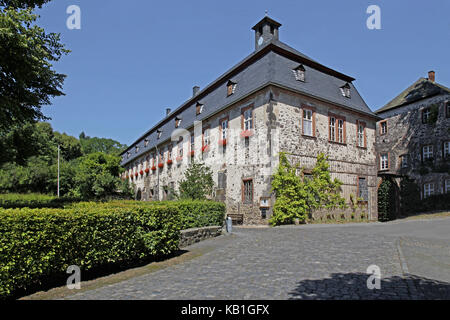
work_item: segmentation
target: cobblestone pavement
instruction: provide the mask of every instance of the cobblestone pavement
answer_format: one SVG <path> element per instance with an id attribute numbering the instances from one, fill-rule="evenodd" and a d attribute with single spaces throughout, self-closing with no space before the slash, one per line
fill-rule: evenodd
<path id="1" fill-rule="evenodd" d="M 314 225 L 267 228 L 233 228 L 233 234 L 204 241 L 186 248 L 192 250 L 211 248 L 206 253 L 194 259 L 162 270 L 68 297 L 70 299 L 274 299 L 450 299 L 450 284 L 445 276 L 450 274 L 447 252 L 441 257 L 441 251 L 448 252 L 448 239 L 445 235 L 450 229 L 450 219 L 436 221 L 434 226 L 428 224 L 429 234 L 423 233 L 415 239 L 415 230 L 422 230 L 423 222 L 419 221 L 390 224 Z M 371 265 L 377 265 L 381 271 L 381 289 L 368 290 L 366 269 Z M 424 251 L 430 256 L 438 256 L 432 263 L 431 274 L 426 272 L 429 262 L 423 263 L 413 249 L 424 245 L 429 247 L 434 245 L 433 250 Z M 439 244 L 436 243 L 436 235 L 440 235 Z M 417 270 L 417 274 L 406 274 Z M 425 240 L 424 235 L 431 239 Z"/>

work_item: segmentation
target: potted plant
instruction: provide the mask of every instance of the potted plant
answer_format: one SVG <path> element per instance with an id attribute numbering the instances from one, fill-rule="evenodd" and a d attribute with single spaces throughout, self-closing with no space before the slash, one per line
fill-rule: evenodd
<path id="1" fill-rule="evenodd" d="M 141 168 L 140 173 L 140 175 L 143 175 L 144 172 Z"/>
<path id="2" fill-rule="evenodd" d="M 149 172 L 149 168 L 147 168 L 144 170 L 146 174 L 147 173 Z"/>
<path id="3" fill-rule="evenodd" d="M 171 165 L 173 163 L 172 159 L 168 159 L 167 162 L 168 165 Z"/>
<path id="4" fill-rule="evenodd" d="M 249 137 L 253 135 L 253 130 L 248 129 L 250 130 L 245 130 L 240 133 L 241 137 L 245 138 Z"/>
<path id="5" fill-rule="evenodd" d="M 158 165 L 159 168 L 163 168 L 164 164 L 163 162 L 160 162 Z"/>
<path id="6" fill-rule="evenodd" d="M 153 171 L 157 170 L 156 169 L 156 166 L 154 164 L 151 169 Z"/>

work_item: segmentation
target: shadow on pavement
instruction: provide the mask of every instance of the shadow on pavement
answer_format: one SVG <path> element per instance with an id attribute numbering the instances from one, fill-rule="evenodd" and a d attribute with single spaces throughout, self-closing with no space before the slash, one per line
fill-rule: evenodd
<path id="1" fill-rule="evenodd" d="M 290 297 L 289 300 L 301 299 L 334 300 L 353 300 L 366 299 L 370 300 L 383 299 L 450 299 L 450 283 L 415 276 L 411 275 L 403 277 L 395 276 L 381 279 L 381 289 L 367 289 L 367 281 L 370 275 L 362 273 L 333 273 L 330 278 L 300 281 L 295 289 L 289 293 Z"/>

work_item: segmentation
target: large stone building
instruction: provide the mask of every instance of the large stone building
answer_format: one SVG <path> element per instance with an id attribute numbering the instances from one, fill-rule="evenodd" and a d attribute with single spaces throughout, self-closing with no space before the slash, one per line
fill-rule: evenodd
<path id="1" fill-rule="evenodd" d="M 342 194 L 347 200 L 361 198 L 361 208 L 368 218 L 377 220 L 377 175 L 375 141 L 376 122 L 379 118 L 370 110 L 354 86 L 354 78 L 327 67 L 288 46 L 278 39 L 281 24 L 266 16 L 253 27 L 255 35 L 255 51 L 202 90 L 195 86 L 191 97 L 172 112 L 169 108 L 165 117 L 135 141 L 122 155 L 122 164 L 127 170 L 124 176 L 135 184 L 137 197 L 144 200 L 165 199 L 170 197 L 171 190 L 177 190 L 179 181 L 191 159 L 201 160 L 212 168 L 216 187 L 215 197 L 227 204 L 228 213 L 242 215 L 245 224 L 265 224 L 270 216 L 275 199 L 271 191 L 271 178 L 278 164 L 279 151 L 285 151 L 292 162 L 298 163 L 305 168 L 304 175 L 313 168 L 319 153 L 328 155 L 332 176 L 343 181 Z"/>
<path id="2" fill-rule="evenodd" d="M 376 144 L 378 153 L 378 163 L 379 175 L 382 177 L 387 175 L 395 177 L 397 182 L 403 177 L 412 178 L 419 186 L 421 190 L 421 198 L 434 194 L 445 193 L 450 191 L 449 157 L 450 153 L 450 89 L 436 82 L 434 71 L 430 71 L 427 78 L 420 78 L 391 101 L 375 112 L 384 119 L 378 122 Z"/>

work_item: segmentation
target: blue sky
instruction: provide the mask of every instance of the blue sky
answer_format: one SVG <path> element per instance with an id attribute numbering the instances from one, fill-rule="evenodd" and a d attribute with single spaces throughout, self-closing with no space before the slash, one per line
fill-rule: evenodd
<path id="1" fill-rule="evenodd" d="M 429 70 L 435 70 L 437 82 L 450 86 L 450 64 L 449 60 L 450 38 L 450 0 L 420 1 L 403 0 L 367 1 L 361 0 L 331 1 L 318 0 L 314 1 L 243 1 L 227 0 L 154 1 L 134 0 L 121 1 L 53 0 L 37 12 L 42 16 L 37 23 L 48 31 L 61 33 L 62 41 L 72 52 L 54 65 L 57 71 L 68 75 L 64 87 L 65 96 L 52 99 L 52 105 L 43 109 L 55 130 L 77 136 L 83 130 L 87 135 L 112 138 L 126 144 L 130 144 L 163 117 L 167 107 L 176 108 L 191 96 L 193 85 L 203 88 L 254 50 L 254 35 L 251 27 L 259 21 L 267 9 L 270 16 L 281 23 L 280 40 L 325 65 L 356 78 L 355 85 L 372 110 L 380 108 L 420 77 L 426 77 Z M 381 10 L 381 30 L 369 30 L 366 26 L 367 6 L 377 4 Z M 81 8 L 81 30 L 68 30 L 66 7 L 75 4 Z"/>

